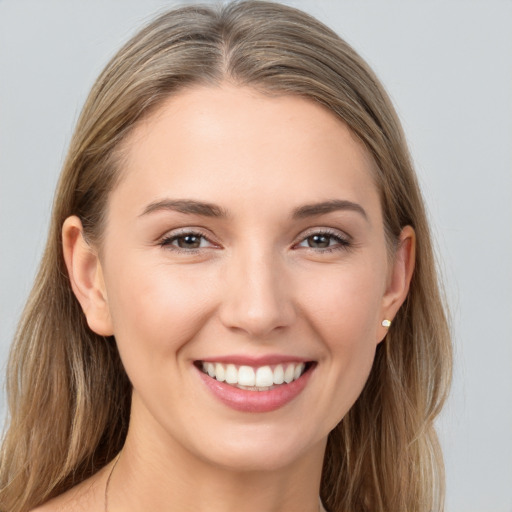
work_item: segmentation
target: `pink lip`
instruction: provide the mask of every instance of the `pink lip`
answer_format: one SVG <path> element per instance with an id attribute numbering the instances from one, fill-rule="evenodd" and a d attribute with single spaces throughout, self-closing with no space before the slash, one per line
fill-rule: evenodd
<path id="1" fill-rule="evenodd" d="M 273 411 L 282 407 L 298 396 L 305 387 L 310 377 L 314 370 L 314 366 L 307 371 L 298 379 L 288 384 L 283 384 L 267 391 L 254 391 L 244 390 L 216 380 L 203 372 L 196 367 L 200 377 L 214 395 L 223 403 L 233 409 L 244 412 L 260 413 Z M 247 364 L 246 358 L 243 363 L 238 363 L 240 359 L 236 359 L 237 363 L 231 363 L 234 364 Z"/>
<path id="2" fill-rule="evenodd" d="M 288 363 L 296 363 L 312 361 L 312 360 L 293 356 L 275 354 L 273 355 L 258 356 L 236 355 L 220 356 L 209 358 L 201 359 L 202 362 L 213 362 L 211 363 L 219 362 L 227 364 L 232 364 L 241 366 L 243 365 L 255 367 Z"/>

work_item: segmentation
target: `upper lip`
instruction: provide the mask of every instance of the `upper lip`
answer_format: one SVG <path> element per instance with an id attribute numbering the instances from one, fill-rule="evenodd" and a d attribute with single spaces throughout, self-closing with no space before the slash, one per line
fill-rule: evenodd
<path id="1" fill-rule="evenodd" d="M 312 359 L 304 358 L 296 356 L 276 354 L 263 355 L 259 356 L 239 355 L 233 354 L 231 355 L 217 356 L 200 359 L 201 362 L 222 363 L 238 365 L 242 366 L 242 365 L 255 367 L 288 363 L 299 363 L 304 362 L 304 363 L 312 361 Z"/>

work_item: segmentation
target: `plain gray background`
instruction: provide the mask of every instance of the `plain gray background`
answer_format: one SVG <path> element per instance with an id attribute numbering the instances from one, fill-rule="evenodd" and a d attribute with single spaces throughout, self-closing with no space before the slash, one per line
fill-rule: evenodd
<path id="1" fill-rule="evenodd" d="M 432 220 L 453 317 L 456 351 L 455 379 L 450 400 L 438 424 L 446 458 L 448 494 L 446 512 L 512 512 L 512 187 L 512 2 L 504 0 L 459 1 L 354 0 L 340 1 L 292 0 L 286 3 L 303 8 L 331 26 L 354 46 L 376 70 L 394 100 L 406 132 Z M 2 379 L 10 339 L 32 282 L 45 239 L 54 187 L 77 116 L 92 82 L 115 51 L 140 25 L 174 2 L 130 0 L 0 0 L 0 360 Z M 0 418 L 5 415 L 5 396 L 0 397 Z"/>

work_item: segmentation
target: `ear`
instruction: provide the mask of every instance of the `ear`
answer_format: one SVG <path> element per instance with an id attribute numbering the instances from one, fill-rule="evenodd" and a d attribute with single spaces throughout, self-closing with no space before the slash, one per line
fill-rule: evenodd
<path id="1" fill-rule="evenodd" d="M 76 215 L 66 218 L 62 229 L 63 253 L 72 289 L 79 302 L 86 317 L 89 327 L 96 333 L 103 336 L 109 336 L 113 334 L 112 324 L 101 264 L 97 253 L 87 242 L 84 237 L 82 223 Z"/>
<path id="2" fill-rule="evenodd" d="M 382 301 L 381 316 L 381 320 L 388 320 L 392 321 L 406 298 L 408 293 L 415 265 L 415 260 L 416 238 L 414 229 L 410 226 L 405 226 L 401 232 L 390 271 L 384 296 Z M 388 328 L 383 326 L 379 322 L 378 331 L 378 342 L 382 341 L 387 333 Z"/>

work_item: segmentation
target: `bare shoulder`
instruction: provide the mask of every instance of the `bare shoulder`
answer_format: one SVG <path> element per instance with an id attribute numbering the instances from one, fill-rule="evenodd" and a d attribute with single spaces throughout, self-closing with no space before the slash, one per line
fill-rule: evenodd
<path id="1" fill-rule="evenodd" d="M 104 512 L 104 496 L 105 470 L 103 469 L 88 479 L 62 494 L 52 499 L 40 506 L 29 512 Z"/>

